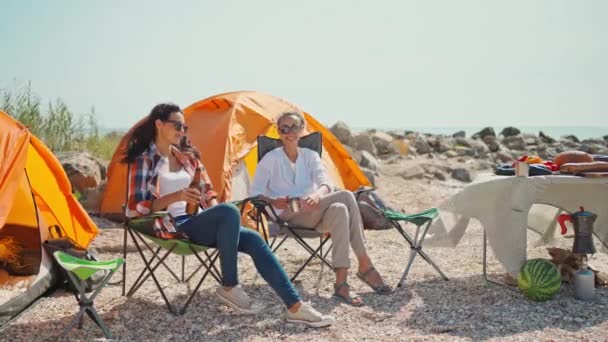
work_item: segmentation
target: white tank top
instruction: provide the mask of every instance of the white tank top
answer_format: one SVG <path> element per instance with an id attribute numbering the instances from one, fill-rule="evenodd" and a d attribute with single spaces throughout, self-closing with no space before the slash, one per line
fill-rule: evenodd
<path id="1" fill-rule="evenodd" d="M 179 171 L 173 172 L 167 171 L 169 170 L 159 172 L 159 191 L 160 197 L 188 187 L 192 180 L 191 176 L 186 171 L 183 167 Z M 172 216 L 175 217 L 186 215 L 186 201 L 178 201 L 169 205 L 167 209 Z"/>

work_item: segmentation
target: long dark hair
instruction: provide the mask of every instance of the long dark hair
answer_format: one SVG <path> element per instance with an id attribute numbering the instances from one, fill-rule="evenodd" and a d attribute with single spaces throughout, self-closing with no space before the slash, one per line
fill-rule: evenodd
<path id="1" fill-rule="evenodd" d="M 182 113 L 180 107 L 172 103 L 162 103 L 156 105 L 151 111 L 142 125 L 138 126 L 133 132 L 127 146 L 127 150 L 123 162 L 126 163 L 132 163 L 141 154 L 147 149 L 151 142 L 155 140 L 157 132 L 156 133 L 155 121 L 158 119 L 162 121 L 167 121 L 172 113 L 177 112 Z"/>

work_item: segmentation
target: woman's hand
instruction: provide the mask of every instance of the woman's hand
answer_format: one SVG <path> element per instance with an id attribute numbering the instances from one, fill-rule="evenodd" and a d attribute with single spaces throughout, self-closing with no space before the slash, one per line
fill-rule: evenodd
<path id="1" fill-rule="evenodd" d="M 287 209 L 288 205 L 288 202 L 287 197 L 280 197 L 278 198 L 270 199 L 269 203 L 274 207 L 280 209 Z"/>
<path id="2" fill-rule="evenodd" d="M 199 190 L 197 189 L 188 187 L 183 189 L 176 192 L 175 191 L 176 197 L 176 201 L 185 201 L 191 204 L 197 204 L 200 202 L 201 198 L 201 194 Z"/>
<path id="3" fill-rule="evenodd" d="M 312 209 L 316 208 L 319 204 L 320 200 L 320 196 L 316 193 L 313 193 L 309 195 L 304 197 L 300 200 L 300 205 L 305 209 Z"/>

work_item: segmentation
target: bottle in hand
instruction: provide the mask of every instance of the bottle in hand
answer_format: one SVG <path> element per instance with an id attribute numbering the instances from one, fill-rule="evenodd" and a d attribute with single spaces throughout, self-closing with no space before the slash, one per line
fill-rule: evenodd
<path id="1" fill-rule="evenodd" d="M 201 168 L 199 167 L 200 168 L 196 168 L 194 176 L 191 183 L 190 182 L 189 188 L 191 188 L 198 189 L 202 195 L 201 177 L 202 179 L 201 172 Z M 186 212 L 187 214 L 192 216 L 197 214 L 198 212 L 199 207 L 199 203 L 192 203 L 188 202 L 186 206 Z"/>

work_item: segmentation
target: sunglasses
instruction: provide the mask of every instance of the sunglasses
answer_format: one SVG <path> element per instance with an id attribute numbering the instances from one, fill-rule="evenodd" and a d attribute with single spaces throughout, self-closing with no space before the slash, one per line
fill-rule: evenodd
<path id="1" fill-rule="evenodd" d="M 179 121 L 171 120 L 167 120 L 164 122 L 172 123 L 177 131 L 181 131 L 183 128 L 184 132 L 187 132 L 188 130 L 188 126 L 183 123 Z"/>
<path id="2" fill-rule="evenodd" d="M 290 126 L 286 125 L 282 125 L 278 128 L 279 132 L 283 134 L 296 133 L 300 132 L 302 129 L 303 128 L 299 125 L 295 124 Z"/>

